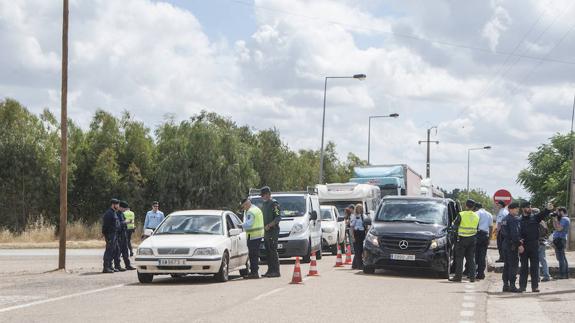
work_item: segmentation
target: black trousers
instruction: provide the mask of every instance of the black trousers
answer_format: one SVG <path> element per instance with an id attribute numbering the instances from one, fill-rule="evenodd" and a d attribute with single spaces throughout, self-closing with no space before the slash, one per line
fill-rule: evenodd
<path id="1" fill-rule="evenodd" d="M 268 267 L 268 273 L 280 273 L 280 268 L 278 252 L 277 253 L 278 235 L 270 235 L 264 237 L 264 243 L 266 251 L 266 256 Z"/>
<path id="2" fill-rule="evenodd" d="M 116 240 L 116 234 L 114 233 L 109 233 L 105 235 L 106 246 L 105 251 L 103 258 L 103 265 L 104 269 L 108 269 L 107 268 L 111 269 L 112 267 L 112 262 L 114 258 L 116 250 L 117 241 Z"/>
<path id="3" fill-rule="evenodd" d="M 255 239 L 249 239 L 247 243 L 249 255 L 250 265 L 250 274 L 255 275 L 257 275 L 259 270 L 259 249 L 261 244 L 261 240 L 262 239 L 259 238 Z"/>
<path id="4" fill-rule="evenodd" d="M 134 233 L 135 229 L 128 229 L 126 232 L 127 243 L 128 245 L 128 249 L 130 253 L 130 255 L 133 255 L 133 250 L 131 242 L 131 238 L 133 233 Z"/>
<path id="5" fill-rule="evenodd" d="M 130 261 L 129 257 L 128 246 L 126 236 L 126 232 L 124 231 L 118 231 L 117 234 L 116 253 L 115 251 L 114 264 L 115 268 L 119 268 L 121 267 L 120 262 L 120 257 L 122 258 L 126 267 L 130 267 Z"/>
<path id="6" fill-rule="evenodd" d="M 527 286 L 529 272 L 531 276 L 531 285 L 532 289 L 537 289 L 539 281 L 539 247 L 538 240 L 534 242 L 529 242 L 526 244 L 524 252 L 520 256 L 521 267 L 520 270 L 520 277 L 519 282 L 520 288 L 525 289 Z"/>
<path id="7" fill-rule="evenodd" d="M 473 274 L 473 270 L 475 267 L 475 256 L 476 240 L 476 236 L 467 237 L 463 237 L 459 236 L 458 241 L 456 245 L 456 257 L 455 261 L 456 265 L 455 279 L 461 279 L 463 271 L 463 260 L 465 257 L 466 266 L 470 271 L 468 274 L 469 276 L 474 278 Z"/>
<path id="8" fill-rule="evenodd" d="M 363 245 L 366 235 L 365 231 L 358 230 L 354 230 L 354 248 L 355 252 L 354 253 L 354 257 L 352 263 L 352 268 L 357 269 L 362 269 L 363 267 L 363 262 L 362 258 L 363 250 Z"/>
<path id="9" fill-rule="evenodd" d="M 504 260 L 503 240 L 503 237 L 500 230 L 498 230 L 496 238 L 498 251 L 499 253 L 499 259 Z"/>
<path id="10" fill-rule="evenodd" d="M 502 278 L 504 286 L 510 286 L 514 287 L 516 282 L 519 260 L 517 248 L 509 246 L 503 246 L 504 256 L 504 265 L 503 269 Z"/>
<path id="11" fill-rule="evenodd" d="M 485 278 L 486 261 L 486 257 L 489 244 L 489 234 L 483 231 L 479 231 L 477 235 L 476 247 L 475 256 L 475 260 L 477 269 L 475 275 L 476 277 Z"/>

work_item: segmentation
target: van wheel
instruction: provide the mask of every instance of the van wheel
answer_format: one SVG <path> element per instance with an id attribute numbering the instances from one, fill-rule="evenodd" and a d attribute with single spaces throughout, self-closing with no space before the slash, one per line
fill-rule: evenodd
<path id="1" fill-rule="evenodd" d="M 451 272 L 452 260 L 451 252 L 449 252 L 449 248 L 447 253 L 446 260 L 446 267 L 441 273 L 442 278 L 449 279 L 450 277 Z"/>
<path id="2" fill-rule="evenodd" d="M 138 272 L 137 274 L 139 282 L 143 284 L 147 284 L 152 282 L 153 280 L 153 276 L 152 274 L 142 273 Z"/>
<path id="3" fill-rule="evenodd" d="M 215 279 L 220 282 L 227 282 L 229 279 L 229 258 L 227 252 L 225 252 L 222 258 L 222 261 L 221 266 L 219 272 L 215 275 Z"/>

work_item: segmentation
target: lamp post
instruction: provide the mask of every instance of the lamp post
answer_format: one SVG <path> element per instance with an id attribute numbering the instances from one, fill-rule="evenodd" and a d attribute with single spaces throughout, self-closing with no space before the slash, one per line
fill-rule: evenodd
<path id="1" fill-rule="evenodd" d="M 367 161 L 369 166 L 370 164 L 370 146 L 371 138 L 370 140 L 371 134 L 371 121 L 372 119 L 381 118 L 395 118 L 399 117 L 399 114 L 395 113 L 393 113 L 388 115 L 374 116 L 369 116 L 368 127 L 368 154 Z"/>
<path id="2" fill-rule="evenodd" d="M 488 150 L 492 148 L 491 146 L 483 146 L 485 147 L 472 148 L 468 148 L 468 152 L 467 169 L 467 196 L 468 200 L 470 196 L 469 180 L 470 176 L 470 152 L 474 150 Z"/>
<path id="3" fill-rule="evenodd" d="M 322 184 L 323 182 L 323 173 L 324 151 L 324 145 L 325 123 L 326 99 L 327 83 L 328 79 L 356 79 L 361 81 L 366 79 L 366 74 L 356 74 L 352 76 L 329 76 L 325 77 L 324 90 L 323 103 L 322 126 L 321 144 L 320 155 L 320 161 L 319 182 L 317 183 Z"/>

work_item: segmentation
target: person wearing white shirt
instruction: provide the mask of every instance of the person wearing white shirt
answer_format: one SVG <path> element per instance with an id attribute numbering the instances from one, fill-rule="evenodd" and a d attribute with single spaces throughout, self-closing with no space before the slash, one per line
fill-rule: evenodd
<path id="1" fill-rule="evenodd" d="M 485 279 L 486 260 L 487 252 L 490 241 L 491 234 L 493 226 L 493 218 L 492 214 L 485 210 L 481 204 L 482 203 L 476 203 L 475 211 L 479 216 L 479 220 L 477 236 L 475 259 L 476 265 L 476 279 L 479 280 Z"/>
<path id="2" fill-rule="evenodd" d="M 496 223 L 497 245 L 498 250 L 499 254 L 499 259 L 496 260 L 496 262 L 503 262 L 503 255 L 502 236 L 500 233 L 501 227 L 501 223 L 503 220 L 509 213 L 507 209 L 504 201 L 500 200 L 498 201 L 497 201 L 495 205 L 497 210 Z"/>

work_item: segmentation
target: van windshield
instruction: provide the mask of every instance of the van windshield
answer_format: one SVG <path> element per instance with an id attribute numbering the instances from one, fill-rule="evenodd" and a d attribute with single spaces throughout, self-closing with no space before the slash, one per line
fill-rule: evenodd
<path id="1" fill-rule="evenodd" d="M 335 202 L 329 202 L 330 205 L 334 205 L 337 208 L 340 215 L 340 216 L 344 216 L 346 213 L 345 214 L 345 209 L 350 205 L 356 205 L 359 203 L 363 204 L 362 201 L 339 201 Z"/>
<path id="2" fill-rule="evenodd" d="M 415 200 L 389 200 L 387 201 L 383 201 L 376 218 L 376 221 L 389 222 L 409 222 L 427 224 L 436 224 L 447 225 L 446 221 L 446 207 L 441 201 Z"/>
<path id="3" fill-rule="evenodd" d="M 281 217 L 296 217 L 303 216 L 306 211 L 306 205 L 304 196 L 283 196 L 271 196 L 280 204 Z M 263 199 L 260 197 L 249 197 L 252 203 L 257 206 L 261 209 L 263 204 Z"/>
<path id="4" fill-rule="evenodd" d="M 328 221 L 333 220 L 331 210 L 331 208 L 326 208 L 322 207 L 321 210 L 321 218 L 322 220 L 326 220 Z"/>

